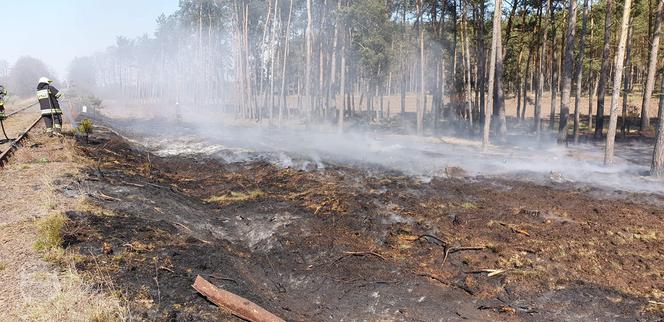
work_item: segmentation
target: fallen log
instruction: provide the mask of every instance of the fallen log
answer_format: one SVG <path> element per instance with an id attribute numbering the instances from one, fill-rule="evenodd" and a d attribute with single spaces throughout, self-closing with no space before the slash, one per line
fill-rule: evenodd
<path id="1" fill-rule="evenodd" d="M 244 298 L 224 290 L 218 288 L 199 275 L 192 286 L 195 289 L 213 303 L 222 308 L 228 311 L 232 314 L 243 319 L 254 322 L 281 322 L 285 321 L 254 303 Z"/>

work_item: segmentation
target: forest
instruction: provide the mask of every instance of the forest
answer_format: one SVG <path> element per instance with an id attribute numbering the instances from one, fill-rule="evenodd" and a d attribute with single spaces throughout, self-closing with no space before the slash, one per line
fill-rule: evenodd
<path id="1" fill-rule="evenodd" d="M 662 108 L 657 106 L 657 75 L 662 75 L 662 63 L 658 60 L 663 1 L 543 1 L 515 0 L 511 2 L 398 0 L 337 1 L 285 0 L 249 1 L 181 1 L 178 12 L 158 17 L 159 26 L 154 35 L 131 39 L 119 37 L 116 44 L 93 56 L 76 59 L 71 65 L 70 80 L 74 85 L 93 87 L 102 93 L 145 102 L 168 102 L 220 109 L 250 119 L 280 122 L 286 119 L 298 119 L 310 123 L 336 124 L 342 128 L 346 119 L 362 124 L 400 120 L 421 134 L 452 130 L 461 135 L 482 136 L 485 145 L 490 139 L 503 143 L 514 124 L 526 123 L 529 133 L 555 132 L 560 142 L 579 142 L 579 137 L 590 132 L 595 140 L 607 138 L 606 164 L 612 162 L 614 138 L 618 124 L 624 137 L 633 129 L 640 135 L 652 132 L 652 120 L 660 118 Z M 661 161 L 655 160 L 652 173 L 662 175 Z M 491 106 L 491 118 L 485 118 L 487 106 Z"/>

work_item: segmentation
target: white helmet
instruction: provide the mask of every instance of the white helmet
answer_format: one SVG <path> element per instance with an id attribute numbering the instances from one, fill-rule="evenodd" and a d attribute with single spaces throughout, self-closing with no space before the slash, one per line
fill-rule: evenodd
<path id="1" fill-rule="evenodd" d="M 50 78 L 45 77 L 41 77 L 39 80 L 40 85 L 42 83 L 48 84 L 52 83 L 52 80 L 48 79 Z"/>

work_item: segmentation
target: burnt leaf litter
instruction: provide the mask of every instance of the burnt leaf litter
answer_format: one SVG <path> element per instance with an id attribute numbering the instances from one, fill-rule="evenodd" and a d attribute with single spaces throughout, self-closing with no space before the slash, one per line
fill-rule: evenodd
<path id="1" fill-rule="evenodd" d="M 493 178 L 468 178 L 456 168 L 446 172 L 455 173 L 425 182 L 393 172 L 327 163 L 325 170 L 304 171 L 280 167 L 260 160 L 229 163 L 205 157 L 158 157 L 133 146 L 109 131 L 97 131 L 88 144 L 77 147 L 90 161 L 83 177 L 60 181 L 60 188 L 69 195 L 88 194 L 90 210 L 67 212 L 70 220 L 62 231 L 67 251 L 77 255 L 76 268 L 101 289 L 121 298 L 135 319 L 192 321 L 237 319 L 207 301 L 190 286 L 199 274 L 217 286 L 246 298 L 289 321 L 332 321 L 387 320 L 405 321 L 478 320 L 538 321 L 543 320 L 656 320 L 664 318 L 664 309 L 656 304 L 664 291 L 664 250 L 661 208 L 654 204 L 617 199 L 599 199 L 564 186 L 555 187 Z"/>

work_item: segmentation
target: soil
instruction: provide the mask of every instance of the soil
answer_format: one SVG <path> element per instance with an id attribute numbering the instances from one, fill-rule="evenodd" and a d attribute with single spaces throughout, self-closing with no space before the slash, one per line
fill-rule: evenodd
<path id="1" fill-rule="evenodd" d="M 577 321 L 600 320 L 627 321 L 664 319 L 664 226 L 660 197 L 633 195 L 629 198 L 597 197 L 603 193 L 563 184 L 548 186 L 518 181 L 464 176 L 462 169 L 448 169 L 445 176 L 426 182 L 375 167 L 326 164 L 325 169 L 304 171 L 279 167 L 261 160 L 227 163 L 205 157 L 159 157 L 133 146 L 113 132 L 99 128 L 89 142 L 78 147 L 89 163 L 79 176 L 54 183 L 58 192 L 70 197 L 89 196 L 90 209 L 71 209 L 63 233 L 68 252 L 80 254 L 76 269 L 100 287 L 113 289 L 127 304 L 135 319 L 193 321 L 234 319 L 201 296 L 190 286 L 199 274 L 219 287 L 251 300 L 289 321 L 320 321 L 391 320 L 401 321 L 486 320 L 528 321 L 557 320 Z"/>

